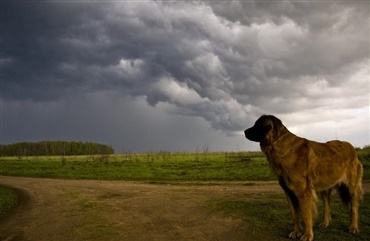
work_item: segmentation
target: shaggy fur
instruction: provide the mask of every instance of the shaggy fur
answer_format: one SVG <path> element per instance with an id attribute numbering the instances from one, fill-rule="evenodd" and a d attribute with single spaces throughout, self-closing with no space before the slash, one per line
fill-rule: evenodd
<path id="1" fill-rule="evenodd" d="M 330 141 L 326 143 L 321 143 L 305 139 L 297 136 L 290 132 L 282 123 L 279 119 L 273 116 L 264 115 L 257 120 L 254 126 L 244 131 L 246 138 L 252 141 L 259 142 L 261 149 L 265 154 L 272 170 L 278 178 L 280 184 L 286 195 L 291 211 L 294 223 L 294 229 L 289 236 L 291 238 L 300 238 L 305 241 L 312 241 L 314 237 L 313 230 L 313 219 L 316 214 L 316 202 L 317 198 L 316 193 L 320 193 L 324 203 L 324 218 L 319 227 L 327 228 L 331 219 L 330 212 L 330 195 L 333 189 L 337 189 L 343 203 L 349 206 L 351 216 L 351 220 L 349 228 L 349 232 L 355 234 L 359 233 L 358 222 L 358 208 L 362 193 L 362 186 L 361 182 L 362 178 L 363 168 L 358 159 L 357 154 L 353 146 L 347 142 L 337 141 Z M 300 217 L 301 215 L 304 225 L 303 233 L 300 223 Z"/>

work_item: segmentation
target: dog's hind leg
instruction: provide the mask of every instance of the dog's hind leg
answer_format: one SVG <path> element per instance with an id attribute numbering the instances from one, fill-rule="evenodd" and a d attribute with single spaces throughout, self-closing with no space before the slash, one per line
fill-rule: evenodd
<path id="1" fill-rule="evenodd" d="M 350 204 L 349 202 L 350 207 L 351 223 L 350 222 L 349 232 L 353 234 L 357 234 L 359 233 L 358 220 L 358 210 L 360 201 L 362 197 L 362 185 L 361 181 L 362 181 L 363 168 L 359 161 L 355 169 L 356 171 L 354 177 L 353 175 L 354 180 L 348 184 L 348 189 L 350 200 Z"/>
<path id="2" fill-rule="evenodd" d="M 331 220 L 331 216 L 330 211 L 331 213 L 330 202 L 330 197 L 332 190 L 330 189 L 325 191 L 320 192 L 322 200 L 323 200 L 324 204 L 323 221 L 319 226 L 321 228 L 326 228 L 328 227 Z"/>
<path id="3" fill-rule="evenodd" d="M 362 197 L 362 182 L 361 184 L 362 178 L 363 168 L 361 164 L 357 161 L 352 168 L 349 169 L 347 173 L 347 182 L 339 184 L 337 188 L 338 192 L 343 204 L 344 204 L 349 208 L 350 212 L 351 219 L 350 223 L 349 232 L 353 234 L 359 234 L 358 221 L 358 210 L 360 201 Z"/>

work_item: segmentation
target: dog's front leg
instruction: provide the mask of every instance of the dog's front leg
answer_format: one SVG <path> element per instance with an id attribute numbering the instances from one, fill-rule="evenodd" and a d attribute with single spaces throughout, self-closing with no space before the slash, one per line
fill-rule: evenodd
<path id="1" fill-rule="evenodd" d="M 300 238 L 303 235 L 300 223 L 300 216 L 299 218 L 300 209 L 298 199 L 297 197 L 292 190 L 288 187 L 283 179 L 284 178 L 279 178 L 279 183 L 282 188 L 283 189 L 286 196 L 286 198 L 290 208 L 294 224 L 294 230 L 289 234 L 289 238 L 294 239 Z"/>
<path id="2" fill-rule="evenodd" d="M 285 190 L 286 198 L 290 207 L 294 224 L 294 230 L 289 234 L 289 238 L 294 239 L 299 238 L 303 235 L 300 223 L 299 214 L 299 205 L 298 200 L 294 193 Z"/>
<path id="3" fill-rule="evenodd" d="M 302 241 L 312 241 L 314 237 L 313 230 L 313 216 L 316 212 L 316 197 L 313 190 L 307 190 L 297 195 L 297 196 L 299 204 L 301 209 L 302 217 L 305 227 L 303 236 L 301 238 Z"/>

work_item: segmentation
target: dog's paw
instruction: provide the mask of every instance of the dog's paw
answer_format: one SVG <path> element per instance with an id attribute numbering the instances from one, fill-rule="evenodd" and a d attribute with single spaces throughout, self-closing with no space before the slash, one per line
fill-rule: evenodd
<path id="1" fill-rule="evenodd" d="M 300 239 L 302 241 L 313 241 L 313 235 L 308 235 L 304 234 Z"/>
<path id="2" fill-rule="evenodd" d="M 319 225 L 320 228 L 324 229 L 328 227 L 329 226 L 329 222 L 324 222 L 326 221 L 323 222 L 320 224 Z"/>
<path id="3" fill-rule="evenodd" d="M 349 233 L 356 235 L 360 234 L 359 233 L 359 229 L 356 227 L 350 227 L 349 229 Z"/>
<path id="4" fill-rule="evenodd" d="M 297 239 L 301 237 L 302 237 L 303 233 L 300 231 L 294 231 L 290 233 L 289 236 L 290 239 Z"/>

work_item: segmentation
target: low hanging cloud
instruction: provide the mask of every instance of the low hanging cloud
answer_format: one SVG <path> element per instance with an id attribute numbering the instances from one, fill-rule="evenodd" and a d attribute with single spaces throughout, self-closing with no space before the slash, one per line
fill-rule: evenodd
<path id="1" fill-rule="evenodd" d="M 263 113 L 271 113 L 286 116 L 288 122 L 297 123 L 306 115 L 305 123 L 315 121 L 316 116 L 307 114 L 314 112 L 320 113 L 332 110 L 356 110 L 368 108 L 369 88 L 368 84 L 369 66 L 369 8 L 362 2 L 351 3 L 335 2 L 257 2 L 143 2 L 75 3 L 63 2 L 4 3 L 3 9 L 1 62 L 3 89 L 3 102 L 29 100 L 39 102 L 55 101 L 79 94 L 115 90 L 124 96 L 143 97 L 152 107 L 166 103 L 168 113 L 179 115 L 200 117 L 206 120 L 213 128 L 230 134 L 239 132 Z M 320 122 L 334 117 L 331 115 L 322 115 Z"/>

